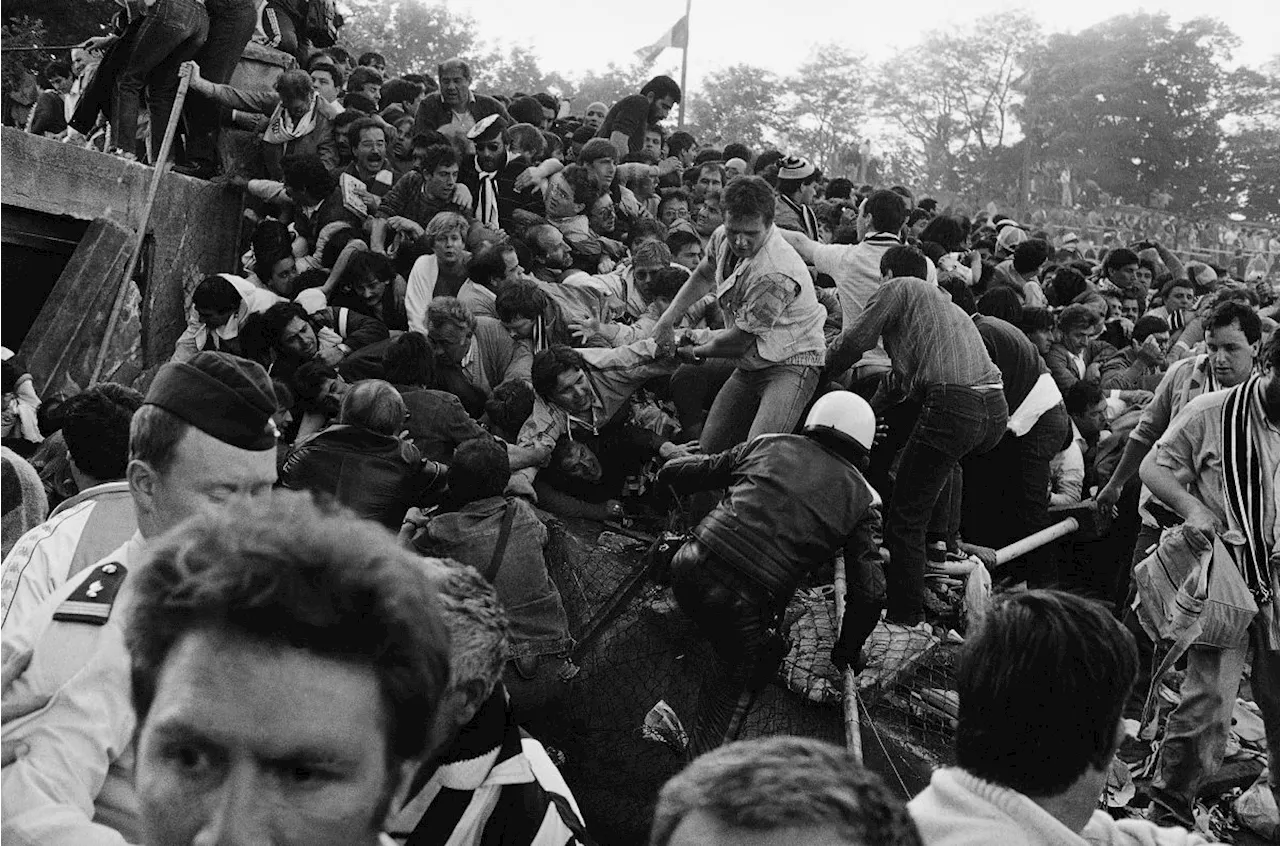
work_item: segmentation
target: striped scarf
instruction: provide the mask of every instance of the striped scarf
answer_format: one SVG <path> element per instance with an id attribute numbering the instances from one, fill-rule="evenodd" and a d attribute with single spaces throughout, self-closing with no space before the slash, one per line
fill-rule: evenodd
<path id="1" fill-rule="evenodd" d="M 473 782 L 474 787 L 442 787 L 405 841 L 406 846 L 446 846 L 461 825 L 463 831 L 477 830 L 481 846 L 595 846 L 566 797 L 544 787 L 531 772 L 527 777 L 519 774 L 530 769 L 522 750 L 522 732 L 512 719 L 501 684 L 450 747 L 441 766 L 459 766 L 468 773 L 455 772 L 454 783 Z M 492 808 L 477 799 L 476 793 L 497 771 L 503 772 L 499 796 Z M 417 775 L 409 795 L 413 796 L 426 787 L 430 779 L 430 768 L 424 767 Z M 557 837 L 547 820 L 550 815 L 558 817 L 569 837 Z"/>
<path id="2" fill-rule="evenodd" d="M 1260 605 L 1271 600 L 1264 498 L 1263 470 L 1255 438 L 1255 428 L 1259 422 L 1250 418 L 1260 413 L 1262 388 L 1259 376 L 1255 375 L 1230 391 L 1222 410 L 1224 497 L 1229 527 L 1243 532 L 1245 541 L 1236 555 L 1237 563 L 1250 591 Z"/>
<path id="3" fill-rule="evenodd" d="M 501 171 L 487 172 L 480 168 L 477 161 L 477 168 L 479 179 L 475 211 L 479 222 L 487 228 L 495 230 L 499 228 L 498 187 L 496 183 Z"/>

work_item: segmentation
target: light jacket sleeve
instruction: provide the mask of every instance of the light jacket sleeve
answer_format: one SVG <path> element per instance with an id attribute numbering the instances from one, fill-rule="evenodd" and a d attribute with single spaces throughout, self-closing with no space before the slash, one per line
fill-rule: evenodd
<path id="1" fill-rule="evenodd" d="M 39 844 L 43 846 L 123 846 L 130 841 L 118 830 L 96 821 L 95 803 L 106 784 L 113 764 L 131 752 L 136 722 L 130 698 L 130 664 L 120 623 L 114 618 L 103 626 L 47 620 L 80 579 L 72 579 L 43 605 L 36 620 L 9 640 L 22 648 L 34 645 L 32 662 L 15 684 L 24 686 L 15 692 L 52 694 L 47 706 L 5 726 L 5 739 L 27 743 L 29 752 L 3 769 L 0 785 L 4 798 L 0 836 L 6 844 Z M 125 782 L 115 773 L 112 788 L 121 788 Z M 69 659 L 79 663 L 73 671 L 65 665 Z"/>
<path id="2" fill-rule="evenodd" d="M 434 255 L 425 255 L 418 258 L 411 269 L 407 284 L 405 304 L 408 326 L 410 330 L 428 334 L 427 321 L 427 314 L 430 302 L 433 297 L 438 275 L 438 268 Z"/>

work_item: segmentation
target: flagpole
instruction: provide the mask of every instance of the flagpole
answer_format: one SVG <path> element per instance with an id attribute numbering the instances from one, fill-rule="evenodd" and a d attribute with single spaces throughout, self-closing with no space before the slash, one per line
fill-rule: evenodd
<path id="1" fill-rule="evenodd" d="M 679 105 L 678 121 L 679 129 L 683 130 L 685 126 L 686 103 L 688 102 L 689 96 L 686 86 L 689 42 L 689 32 L 691 6 L 692 0 L 686 0 L 685 31 L 685 45 L 682 51 L 682 64 L 680 80 L 681 99 Z"/>

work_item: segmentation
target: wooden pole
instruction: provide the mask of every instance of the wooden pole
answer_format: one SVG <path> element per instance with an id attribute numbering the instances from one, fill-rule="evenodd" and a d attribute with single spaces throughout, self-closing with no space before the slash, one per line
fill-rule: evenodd
<path id="1" fill-rule="evenodd" d="M 148 224 L 161 181 L 169 165 L 168 158 L 190 83 L 190 63 L 183 63 L 179 71 L 180 81 L 171 110 L 162 143 L 154 165 L 154 172 L 126 266 L 123 278 L 118 289 L 89 381 L 89 387 L 97 384 L 103 369 L 111 340 L 119 322 L 127 290 L 137 266 L 146 234 Z"/>
<path id="2" fill-rule="evenodd" d="M 686 123 L 686 103 L 690 100 L 686 85 L 687 77 L 687 64 L 690 35 L 690 24 L 691 0 L 686 0 L 685 31 L 685 45 L 682 51 L 682 64 L 680 82 L 681 99 L 679 105 L 678 121 L 679 129 L 683 130 Z"/>
<path id="3" fill-rule="evenodd" d="M 859 705 L 855 670 L 850 665 L 842 672 L 842 704 L 846 746 L 860 764 L 863 760 Z M 843 555 L 836 557 L 834 581 L 836 614 L 837 620 L 837 638 L 844 621 L 845 599 L 847 588 L 847 579 Z"/>

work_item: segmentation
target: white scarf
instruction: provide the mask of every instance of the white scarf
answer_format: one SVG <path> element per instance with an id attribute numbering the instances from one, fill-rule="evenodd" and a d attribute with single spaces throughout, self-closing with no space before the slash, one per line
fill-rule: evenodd
<path id="1" fill-rule="evenodd" d="M 477 163 L 477 171 L 479 176 L 478 195 L 476 202 L 476 211 L 477 217 L 481 224 L 490 229 L 497 230 L 499 226 L 499 219 L 498 202 L 496 181 L 501 171 L 487 172 L 481 169 Z"/>
<path id="2" fill-rule="evenodd" d="M 266 143 L 282 145 L 304 137 L 315 129 L 318 99 L 313 93 L 306 113 L 295 123 L 284 108 L 283 101 L 277 106 L 270 119 L 269 124 L 262 137 Z"/>

